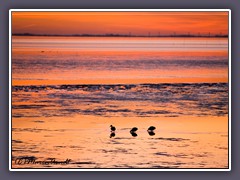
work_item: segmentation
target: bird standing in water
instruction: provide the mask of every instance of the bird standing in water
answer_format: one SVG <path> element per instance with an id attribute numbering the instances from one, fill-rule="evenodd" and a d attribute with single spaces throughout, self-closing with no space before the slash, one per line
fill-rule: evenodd
<path id="1" fill-rule="evenodd" d="M 114 126 L 110 125 L 111 131 L 111 132 L 115 132 L 116 128 Z"/>
<path id="2" fill-rule="evenodd" d="M 136 131 L 139 129 L 137 127 L 133 127 L 130 131 L 130 133 L 133 137 L 137 137 Z"/>

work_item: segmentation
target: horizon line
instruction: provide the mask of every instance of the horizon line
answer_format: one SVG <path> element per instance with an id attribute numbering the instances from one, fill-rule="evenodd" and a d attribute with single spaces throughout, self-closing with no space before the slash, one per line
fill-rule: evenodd
<path id="1" fill-rule="evenodd" d="M 12 33 L 12 36 L 50 36 L 48 37 L 52 36 L 69 37 L 204 37 L 213 38 L 211 37 L 218 38 L 225 38 L 229 37 L 228 34 L 209 34 L 211 33 L 205 34 L 175 34 L 177 33 L 171 34 L 157 34 L 159 35 L 155 34 L 142 35 L 124 34 L 107 33 L 105 34 L 85 34 L 87 33 L 79 34 L 43 34 L 25 33 Z"/>

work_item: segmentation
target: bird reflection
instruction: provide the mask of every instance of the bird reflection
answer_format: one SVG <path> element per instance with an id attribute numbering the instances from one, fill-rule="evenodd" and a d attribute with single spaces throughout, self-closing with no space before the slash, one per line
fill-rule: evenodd
<path id="1" fill-rule="evenodd" d="M 115 132 L 113 132 L 110 134 L 110 138 L 115 137 Z"/>
<path id="2" fill-rule="evenodd" d="M 152 131 L 148 131 L 148 133 L 150 136 L 154 136 L 156 134 Z"/>
<path id="3" fill-rule="evenodd" d="M 133 132 L 130 132 L 133 137 L 137 137 L 138 136 L 137 133 Z"/>

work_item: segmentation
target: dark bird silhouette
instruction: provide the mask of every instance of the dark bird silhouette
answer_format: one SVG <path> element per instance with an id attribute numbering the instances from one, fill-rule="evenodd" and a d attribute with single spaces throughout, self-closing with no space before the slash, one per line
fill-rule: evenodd
<path id="1" fill-rule="evenodd" d="M 130 130 L 130 132 L 133 137 L 137 137 L 138 136 L 135 132 L 131 132 Z"/>
<path id="2" fill-rule="evenodd" d="M 111 131 L 115 131 L 116 129 L 114 126 L 110 125 Z"/>
<path id="3" fill-rule="evenodd" d="M 137 127 L 133 127 L 130 131 L 130 133 L 134 133 L 139 129 Z"/>
<path id="4" fill-rule="evenodd" d="M 154 136 L 156 134 L 152 131 L 148 131 L 148 133 L 150 136 Z"/>
<path id="5" fill-rule="evenodd" d="M 113 132 L 110 134 L 110 138 L 115 137 L 115 133 Z"/>
<path id="6" fill-rule="evenodd" d="M 156 127 L 152 126 L 151 125 L 148 129 L 148 131 L 152 131 L 156 129 Z"/>

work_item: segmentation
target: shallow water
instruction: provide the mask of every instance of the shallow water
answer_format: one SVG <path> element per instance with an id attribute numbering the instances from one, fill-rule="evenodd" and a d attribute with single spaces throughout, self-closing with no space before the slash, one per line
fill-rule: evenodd
<path id="1" fill-rule="evenodd" d="M 13 37 L 12 67 L 12 168 L 19 168 L 228 168 L 228 57 L 226 39 L 192 39 L 126 38 L 61 38 L 39 37 Z M 45 161 L 49 158 L 54 158 L 58 161 L 71 160 L 69 164 L 35 164 L 29 163 L 17 164 L 15 159 L 28 157 L 41 161 Z M 149 126 L 154 126 L 158 129 L 151 133 L 146 132 Z M 139 127 L 135 135 L 129 132 L 132 127 Z M 114 136 L 110 131 L 111 124 L 117 128 Z"/>
<path id="2" fill-rule="evenodd" d="M 217 84 L 156 84 L 134 85 L 75 85 L 53 86 L 14 86 L 13 91 L 13 98 L 14 102 L 12 107 L 13 113 L 13 157 L 32 156 L 42 159 L 51 158 L 61 159 L 68 158 L 72 159 L 72 163 L 65 167 L 75 168 L 155 168 L 226 168 L 228 159 L 228 92 L 228 85 L 224 83 Z M 116 125 L 117 129 L 115 137 L 110 138 L 110 124 Z M 156 126 L 155 135 L 150 136 L 147 132 L 147 128 L 151 125 Z M 137 137 L 133 137 L 129 132 L 133 126 L 138 126 Z M 21 168 L 31 166 L 27 165 L 17 165 Z M 56 167 L 56 165 L 47 166 Z"/>
<path id="3" fill-rule="evenodd" d="M 40 85 L 53 84 L 125 84 L 154 83 L 205 82 L 228 82 L 228 41 L 224 38 L 217 39 L 211 38 L 88 38 L 40 37 L 13 37 L 13 51 L 12 55 L 13 81 L 13 85 L 32 85 L 36 84 Z"/>
<path id="4" fill-rule="evenodd" d="M 128 85 L 81 85 L 37 86 L 14 86 L 12 90 L 13 94 L 14 103 L 12 107 L 14 111 L 13 118 L 30 116 L 39 117 L 69 116 L 80 115 L 87 115 L 111 117 L 119 117 L 123 116 L 132 117 L 153 117 L 151 116 L 176 117 L 185 115 L 204 116 L 223 116 L 228 114 L 228 83 L 208 83 L 184 84 L 144 84 L 136 85 L 132 84 Z M 28 113 L 23 113 L 25 109 Z"/>

